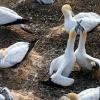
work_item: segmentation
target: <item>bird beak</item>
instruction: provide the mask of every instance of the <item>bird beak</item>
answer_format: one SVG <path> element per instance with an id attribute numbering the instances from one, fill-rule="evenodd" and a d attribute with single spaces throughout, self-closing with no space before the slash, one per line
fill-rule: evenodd
<path id="1" fill-rule="evenodd" d="M 75 27 L 75 31 L 78 35 L 78 31 L 80 30 L 79 26 L 80 28 L 80 25 L 77 21 L 77 26 Z"/>
<path id="2" fill-rule="evenodd" d="M 77 26 L 75 28 L 76 33 L 80 32 L 80 30 L 82 34 L 84 30 L 84 27 L 80 25 L 82 24 L 80 24 L 82 20 L 78 22 L 77 20 Z"/>
<path id="3" fill-rule="evenodd" d="M 72 10 L 71 11 L 71 15 L 74 17 L 75 16 Z"/>
<path id="4" fill-rule="evenodd" d="M 76 22 L 79 24 L 79 28 L 83 34 L 84 29 L 83 25 L 82 27 L 81 24 L 82 20 L 78 21 L 80 22 Z"/>

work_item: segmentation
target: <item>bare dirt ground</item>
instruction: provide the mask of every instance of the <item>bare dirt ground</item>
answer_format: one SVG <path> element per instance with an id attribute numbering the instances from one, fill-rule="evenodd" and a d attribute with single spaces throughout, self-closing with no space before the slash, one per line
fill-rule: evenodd
<path id="1" fill-rule="evenodd" d="M 100 14 L 100 1 L 98 0 L 69 0 L 58 0 L 60 1 L 50 5 L 40 5 L 34 0 L 28 0 L 21 2 L 21 0 L 0 0 L 1 5 L 12 9 L 25 18 L 29 18 L 32 22 L 33 23 L 29 25 L 30 27 L 26 26 L 29 28 L 33 31 L 34 31 L 34 34 L 29 34 L 19 29 L 15 29 L 14 27 L 1 27 L 0 30 L 0 48 L 5 48 L 16 42 L 21 41 L 31 41 L 38 37 L 39 41 L 26 59 L 27 60 L 23 61 L 17 69 L 0 69 L 0 72 L 2 77 L 0 77 L 0 84 L 5 86 L 12 90 L 14 90 L 25 95 L 31 95 L 31 99 L 28 100 L 58 100 L 63 94 L 68 93 L 72 91 L 78 93 L 83 90 L 91 87 L 95 87 L 100 86 L 100 70 L 98 69 L 94 70 L 93 77 L 93 78 L 88 80 L 83 78 L 80 78 L 76 77 L 76 73 L 74 72 L 71 73 L 71 77 L 75 78 L 75 83 L 72 85 L 68 87 L 59 88 L 57 87 L 49 86 L 39 83 L 39 80 L 45 75 L 48 70 L 50 66 L 50 62 L 55 58 L 63 54 L 66 47 L 68 36 L 69 35 L 65 32 L 58 32 L 58 30 L 55 31 L 49 30 L 60 25 L 64 22 L 63 18 L 59 21 L 60 18 L 62 14 L 61 11 L 61 7 L 64 3 L 64 1 L 72 6 L 73 12 L 76 14 L 83 11 L 87 12 L 91 11 Z M 100 30 L 99 28 L 88 34 L 86 45 L 86 47 L 87 53 L 94 57 L 95 57 L 100 59 Z M 75 46 L 75 50 L 77 47 L 77 42 L 78 44 L 79 37 L 77 37 Z M 42 80 L 48 80 L 49 76 L 48 75 Z M 61 31 L 60 28 L 59 31 Z"/>

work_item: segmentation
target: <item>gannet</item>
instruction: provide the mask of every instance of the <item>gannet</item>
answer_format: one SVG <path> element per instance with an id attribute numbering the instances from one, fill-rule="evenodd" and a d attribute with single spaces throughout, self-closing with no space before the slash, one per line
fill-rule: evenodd
<path id="1" fill-rule="evenodd" d="M 14 100 L 12 96 L 11 95 L 10 90 L 6 87 L 0 87 L 0 100 Z"/>
<path id="2" fill-rule="evenodd" d="M 39 2 L 37 3 L 44 4 L 50 4 L 56 2 L 58 0 L 36 0 Z"/>
<path id="3" fill-rule="evenodd" d="M 12 10 L 8 8 L 1 6 L 0 7 L 0 26 L 6 26 L 13 25 L 17 28 L 19 28 L 27 32 L 32 34 L 33 32 L 27 29 L 23 24 L 25 24 L 25 23 L 30 21 L 27 19 L 22 18 L 22 17 Z"/>
<path id="4" fill-rule="evenodd" d="M 74 51 L 74 44 L 76 37 L 76 35 L 79 29 L 78 30 L 79 26 L 78 24 L 77 26 L 71 29 L 69 34 L 69 38 L 67 43 L 67 47 L 65 51 L 65 54 L 64 54 L 57 58 L 52 61 L 50 66 L 49 73 L 49 74 L 53 76 L 49 77 L 51 78 L 51 81 L 59 85 L 63 86 L 67 86 L 71 85 L 74 81 L 74 79 L 70 78 L 68 78 L 69 75 L 73 69 L 74 65 L 76 61 L 76 57 Z M 52 75 L 53 71 L 57 71 L 57 72 Z"/>
<path id="5" fill-rule="evenodd" d="M 17 65 L 18 65 L 25 59 L 28 54 L 32 49 L 37 41 L 37 39 L 33 40 L 35 41 L 29 42 L 18 42 L 10 46 L 4 50 L 0 50 L 0 68 L 6 68 L 13 67 L 17 67 Z"/>
<path id="6" fill-rule="evenodd" d="M 98 88 L 90 88 L 83 91 L 78 94 L 74 93 L 69 93 L 65 95 L 71 100 L 100 100 L 100 87 L 96 87 Z"/>
<path id="7" fill-rule="evenodd" d="M 91 56 L 86 53 L 85 44 L 87 35 L 87 31 L 86 31 L 85 27 L 84 27 L 80 25 L 80 30 L 79 34 L 80 32 L 80 37 L 78 47 L 75 52 L 76 57 L 76 61 L 79 66 L 85 68 L 89 70 L 92 70 L 92 68 L 94 65 L 98 65 L 100 68 L 100 60 L 96 58 L 91 57 Z"/>
<path id="8" fill-rule="evenodd" d="M 73 14 L 71 6 L 67 4 L 66 4 L 62 6 L 62 10 L 61 8 L 63 14 L 65 18 L 64 21 L 64 26 L 67 33 L 69 33 L 70 29 L 75 26 L 76 26 L 77 22 L 78 21 L 82 20 L 82 21 L 81 25 L 85 27 L 88 33 L 89 32 L 93 30 L 93 29 L 100 25 L 100 16 L 98 14 L 91 12 L 85 12 L 87 13 L 83 12 L 78 14 L 74 16 L 74 14 Z"/>

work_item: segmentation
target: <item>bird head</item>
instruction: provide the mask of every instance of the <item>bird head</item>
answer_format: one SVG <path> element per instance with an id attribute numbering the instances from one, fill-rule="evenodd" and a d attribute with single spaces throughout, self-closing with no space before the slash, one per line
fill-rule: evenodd
<path id="1" fill-rule="evenodd" d="M 62 6 L 62 9 L 61 9 L 64 16 L 64 17 L 68 17 L 66 18 L 71 17 L 75 15 L 73 14 L 71 6 L 68 4 L 66 4 Z"/>
<path id="2" fill-rule="evenodd" d="M 82 20 L 81 20 L 79 21 L 77 21 L 77 25 L 70 30 L 69 34 L 69 38 L 70 40 L 74 40 L 76 35 L 78 34 L 83 35 L 84 39 L 86 40 L 87 31 L 86 30 L 84 26 L 81 26 L 80 22 L 81 24 Z"/>
<path id="3" fill-rule="evenodd" d="M 5 57 L 6 53 L 4 50 L 0 50 L 0 59 L 3 59 Z"/>
<path id="4" fill-rule="evenodd" d="M 80 100 L 78 95 L 75 93 L 70 93 L 63 95 L 66 96 L 71 100 Z"/>

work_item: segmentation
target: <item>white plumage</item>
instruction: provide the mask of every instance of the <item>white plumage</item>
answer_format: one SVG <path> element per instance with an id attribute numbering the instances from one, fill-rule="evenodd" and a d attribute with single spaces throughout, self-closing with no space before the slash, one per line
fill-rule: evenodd
<path id="1" fill-rule="evenodd" d="M 100 68 L 100 60 L 96 58 L 94 58 L 90 56 L 86 53 L 85 44 L 86 40 L 87 32 L 85 28 L 81 26 L 82 32 L 80 29 L 80 38 L 79 42 L 78 47 L 75 52 L 76 57 L 76 61 L 79 66 L 85 68 L 89 70 L 92 70 L 92 67 L 97 64 Z"/>
<path id="2" fill-rule="evenodd" d="M 6 68 L 13 67 L 18 64 L 22 61 L 24 60 L 24 59 L 34 46 L 37 40 L 36 38 L 34 41 L 30 42 L 18 42 L 12 45 L 6 49 L 4 50 L 0 50 L 0 68 Z"/>
<path id="3" fill-rule="evenodd" d="M 81 25 L 85 27 L 88 33 L 89 32 L 93 30 L 93 29 L 100 25 L 100 16 L 98 14 L 91 12 L 82 12 L 78 14 L 73 17 L 71 16 L 73 15 L 72 10 L 70 5 L 66 4 L 67 5 L 63 5 L 62 8 L 62 12 L 65 18 L 64 22 L 64 26 L 67 33 L 69 33 L 70 29 L 75 26 L 76 26 L 77 22 L 78 21 L 82 20 L 82 21 Z"/>
<path id="4" fill-rule="evenodd" d="M 22 17 L 12 10 L 8 8 L 0 6 L 0 26 L 5 26 L 12 25 L 16 26 L 16 27 L 21 29 L 27 32 L 32 33 L 34 33 L 29 30 L 23 25 L 21 25 L 29 21 L 30 20 L 26 19 L 22 18 Z"/>
<path id="5" fill-rule="evenodd" d="M 2 25 L 16 21 L 18 19 L 22 19 L 22 17 L 17 14 L 17 13 L 10 9 L 5 7 L 0 6 L 0 18 L 1 22 L 0 20 L 0 25 Z"/>
<path id="6" fill-rule="evenodd" d="M 58 84 L 58 85 L 67 86 L 71 85 L 74 81 L 74 79 L 70 78 L 68 78 L 68 77 L 73 69 L 74 65 L 76 61 L 76 57 L 74 51 L 74 44 L 78 28 L 79 28 L 78 25 L 76 27 L 72 28 L 69 34 L 69 38 L 67 43 L 67 47 L 65 51 L 65 54 L 64 54 L 57 58 L 52 61 L 50 66 L 49 73 L 49 74 L 53 76 L 51 76 L 51 81 Z M 53 74 L 54 71 L 58 71 L 57 72 Z"/>
<path id="7" fill-rule="evenodd" d="M 41 4 L 50 4 L 55 2 L 56 1 L 58 0 L 36 0 Z"/>
<path id="8" fill-rule="evenodd" d="M 69 93 L 65 95 L 71 100 L 99 100 L 100 98 L 100 87 L 96 87 L 98 88 L 90 88 L 83 91 L 78 94 L 74 93 Z"/>
<path id="9" fill-rule="evenodd" d="M 4 96 L 0 94 L 0 100 L 5 100 L 5 97 Z"/>
<path id="10" fill-rule="evenodd" d="M 79 93 L 78 95 L 80 99 L 81 100 L 99 100 L 100 98 L 100 87 L 96 87 L 98 88 L 93 88 L 87 89 Z"/>

